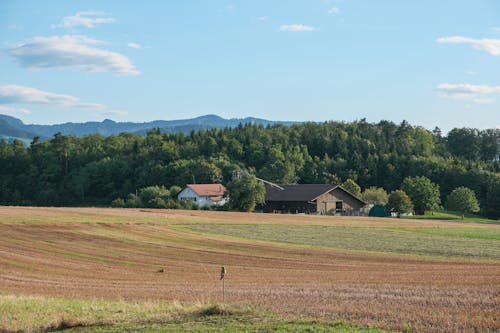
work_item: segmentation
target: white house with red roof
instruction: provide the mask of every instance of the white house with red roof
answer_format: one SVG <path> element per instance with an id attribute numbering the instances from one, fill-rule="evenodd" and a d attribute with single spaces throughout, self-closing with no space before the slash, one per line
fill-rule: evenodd
<path id="1" fill-rule="evenodd" d="M 224 196 L 226 189 L 222 184 L 188 184 L 177 196 L 179 201 L 186 201 L 190 200 L 199 207 L 216 205 L 221 206 L 225 204 L 227 200 Z"/>

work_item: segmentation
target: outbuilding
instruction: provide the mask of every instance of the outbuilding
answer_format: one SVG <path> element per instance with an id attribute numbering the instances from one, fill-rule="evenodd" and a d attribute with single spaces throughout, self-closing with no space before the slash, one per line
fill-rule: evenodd
<path id="1" fill-rule="evenodd" d="M 307 184 L 285 185 L 265 184 L 266 189 L 265 204 L 262 208 L 264 212 L 277 213 L 295 213 L 339 215 L 345 216 L 356 215 L 365 215 L 365 207 L 368 205 L 362 200 L 339 185 L 321 184 Z"/>

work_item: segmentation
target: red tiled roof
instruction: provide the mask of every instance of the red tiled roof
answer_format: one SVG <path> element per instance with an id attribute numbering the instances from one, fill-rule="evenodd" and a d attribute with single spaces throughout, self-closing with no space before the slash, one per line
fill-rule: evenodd
<path id="1" fill-rule="evenodd" d="M 217 197 L 222 197 L 226 191 L 226 189 L 223 185 L 219 184 L 188 184 L 187 186 L 190 188 L 200 196 Z"/>

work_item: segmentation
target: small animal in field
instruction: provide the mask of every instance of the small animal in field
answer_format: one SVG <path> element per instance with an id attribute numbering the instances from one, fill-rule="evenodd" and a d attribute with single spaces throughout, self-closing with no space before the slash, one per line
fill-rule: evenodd
<path id="1" fill-rule="evenodd" d="M 165 271 L 165 269 L 163 268 L 161 268 L 156 272 L 160 273 L 164 273 Z"/>

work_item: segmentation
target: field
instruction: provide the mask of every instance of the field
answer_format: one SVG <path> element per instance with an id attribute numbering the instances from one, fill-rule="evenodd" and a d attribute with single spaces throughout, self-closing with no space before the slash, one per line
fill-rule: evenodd
<path id="1" fill-rule="evenodd" d="M 123 209 L 0 207 L 0 332 L 51 330 L 72 327 L 71 332 L 118 332 L 132 326 L 139 332 L 188 331 L 270 331 L 379 332 L 376 328 L 384 330 L 433 332 L 495 332 L 500 330 L 500 225 L 454 221 L 254 214 L 219 212 Z M 223 305 L 219 275 L 221 264 L 228 270 L 225 282 L 225 300 Z"/>
<path id="2" fill-rule="evenodd" d="M 463 214 L 459 212 L 445 211 L 432 211 L 425 214 L 426 215 L 411 216 L 407 218 L 414 219 L 420 219 L 443 220 L 448 220 L 450 221 L 457 220 L 461 222 L 467 222 L 490 223 L 498 223 L 498 220 L 494 220 L 485 218 L 474 214 L 467 213 Z"/>

